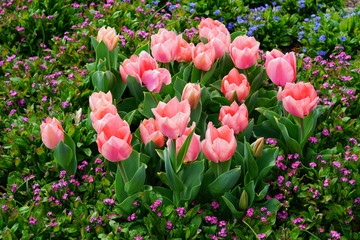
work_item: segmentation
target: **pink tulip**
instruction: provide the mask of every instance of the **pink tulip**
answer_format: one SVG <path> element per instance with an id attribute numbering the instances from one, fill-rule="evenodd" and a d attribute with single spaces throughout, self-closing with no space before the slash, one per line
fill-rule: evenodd
<path id="1" fill-rule="evenodd" d="M 99 30 L 97 37 L 97 41 L 99 42 L 103 41 L 110 51 L 114 50 L 118 42 L 119 38 L 119 37 L 120 36 L 116 35 L 116 31 L 114 28 L 108 27 L 107 28 L 103 27 Z"/>
<path id="2" fill-rule="evenodd" d="M 141 82 L 140 71 L 140 66 L 138 62 L 139 57 L 137 55 L 133 55 L 128 59 L 124 60 L 123 64 L 120 67 L 120 71 L 123 82 L 126 84 L 126 79 L 128 75 L 130 75 L 136 78 L 137 81 Z"/>
<path id="3" fill-rule="evenodd" d="M 190 105 L 187 100 L 179 102 L 179 100 L 175 97 L 167 103 L 159 102 L 157 107 L 152 109 L 153 114 L 154 114 L 160 131 L 164 135 L 172 139 L 175 139 L 184 134 L 186 127 L 190 120 Z"/>
<path id="4" fill-rule="evenodd" d="M 199 29 L 199 33 L 200 37 L 203 37 L 209 40 L 210 38 L 210 32 L 211 34 L 214 30 L 218 32 L 223 32 L 224 34 L 229 33 L 229 32 L 224 24 L 223 24 L 217 20 L 214 20 L 210 18 L 206 18 L 206 19 L 201 21 L 198 27 Z"/>
<path id="5" fill-rule="evenodd" d="M 99 152 L 109 161 L 115 162 L 127 159 L 130 155 L 132 151 L 131 141 L 132 137 L 129 126 L 126 121 L 122 120 L 119 115 L 115 115 L 110 119 L 109 119 L 102 129 L 96 140 L 98 147 Z"/>
<path id="6" fill-rule="evenodd" d="M 113 104 L 109 104 L 107 105 L 101 105 L 101 108 L 96 109 L 96 111 L 90 113 L 90 117 L 93 126 L 96 131 L 99 132 L 100 125 L 103 125 L 99 121 L 103 119 L 107 114 L 116 115 L 117 115 L 117 109 Z"/>
<path id="7" fill-rule="evenodd" d="M 213 46 L 215 50 L 215 58 L 217 59 L 221 58 L 224 54 L 226 52 L 228 52 L 231 40 L 230 33 L 226 33 L 215 31 L 214 31 L 209 34 L 209 44 Z"/>
<path id="8" fill-rule="evenodd" d="M 112 104 L 112 95 L 110 91 L 109 92 L 105 94 L 106 93 L 99 91 L 101 92 L 95 92 L 89 97 L 89 101 L 90 107 L 93 112 L 97 110 L 98 108 L 102 108 L 103 104 L 104 105 Z"/>
<path id="9" fill-rule="evenodd" d="M 215 60 L 215 51 L 212 45 L 208 44 L 198 43 L 194 49 L 192 55 L 193 62 L 196 68 L 197 68 L 201 70 L 206 71 L 210 70 Z"/>
<path id="10" fill-rule="evenodd" d="M 104 115 L 104 116 L 99 119 L 94 119 L 96 120 L 92 121 L 92 125 L 95 131 L 99 134 L 102 130 L 102 129 L 108 121 L 116 115 L 118 115 L 117 113 L 109 112 Z M 92 111 L 90 114 L 90 118 L 94 116 L 94 114 Z"/>
<path id="11" fill-rule="evenodd" d="M 180 49 L 179 54 L 176 59 L 179 62 L 183 61 L 188 62 L 190 62 L 192 59 L 192 52 L 194 48 L 195 47 L 193 43 L 190 43 L 190 44 L 183 39 L 181 39 L 180 45 Z"/>
<path id="12" fill-rule="evenodd" d="M 236 68 L 233 68 L 222 80 L 222 82 L 221 91 L 230 102 L 234 101 L 234 96 L 237 97 L 238 102 L 241 102 L 246 99 L 250 92 L 250 86 L 245 75 L 244 74 L 240 74 Z"/>
<path id="13" fill-rule="evenodd" d="M 191 139 L 189 147 L 183 162 L 185 163 L 189 163 L 195 161 L 197 158 L 201 150 L 200 136 L 198 134 L 194 133 Z M 192 126 L 186 129 L 183 135 L 176 139 L 176 152 L 177 154 L 184 143 L 188 136 L 195 127 L 195 122 L 193 122 Z M 168 147 L 170 143 L 170 140 L 168 140 Z"/>
<path id="14" fill-rule="evenodd" d="M 266 52 L 266 60 L 265 64 L 266 72 L 272 82 L 278 86 L 285 86 L 286 83 L 291 83 L 295 82 L 296 78 L 296 61 L 295 54 L 292 52 L 284 54 L 279 51 L 274 49 L 270 52 Z"/>
<path id="15" fill-rule="evenodd" d="M 45 121 L 40 125 L 41 135 L 42 140 L 45 146 L 49 148 L 50 149 L 55 149 L 57 145 L 60 141 L 64 141 L 64 131 L 59 121 L 55 118 L 50 119 L 52 118 L 47 117 Z"/>
<path id="16" fill-rule="evenodd" d="M 150 119 L 144 119 L 140 125 L 140 132 L 141 138 L 143 143 L 146 144 L 151 141 L 152 141 L 158 145 L 160 147 L 162 147 L 164 144 L 164 136 L 159 130 L 157 126 L 156 122 L 154 118 L 150 118 Z"/>
<path id="17" fill-rule="evenodd" d="M 151 55 L 144 51 L 143 51 L 138 55 L 140 56 L 134 55 L 132 55 L 130 59 L 126 59 L 120 67 L 120 71 L 123 82 L 126 83 L 126 79 L 128 75 L 135 77 L 137 81 L 139 81 L 142 85 L 142 76 L 145 71 L 157 69 L 158 65 L 155 59 L 151 57 Z"/>
<path id="18" fill-rule="evenodd" d="M 205 138 L 201 144 L 202 150 L 205 156 L 210 160 L 216 163 L 221 162 L 227 161 L 232 157 L 235 152 L 237 144 L 235 139 L 233 130 L 226 125 L 219 128 L 218 129 L 214 127 L 212 122 L 209 122 Z"/>
<path id="19" fill-rule="evenodd" d="M 170 73 L 167 69 L 163 68 L 157 68 L 159 69 L 149 70 L 144 72 L 142 76 L 142 80 L 143 84 L 147 87 L 148 90 L 154 92 L 159 93 L 163 85 L 163 84 L 167 85 L 171 83 L 171 77 Z"/>
<path id="20" fill-rule="evenodd" d="M 163 63 L 168 63 L 175 60 L 178 57 L 180 49 L 180 42 L 182 38 L 182 36 L 180 35 L 176 35 L 175 32 L 169 31 L 166 29 L 160 29 L 157 34 L 151 36 L 151 47 L 150 45 L 152 55 L 153 55 L 156 60 Z"/>
<path id="21" fill-rule="evenodd" d="M 260 44 L 258 41 L 256 41 L 254 37 L 249 37 L 245 35 L 244 36 L 240 36 L 236 37 L 232 43 L 230 44 L 229 53 L 230 51 L 230 56 L 235 66 L 240 69 L 246 69 L 254 65 L 256 62 L 258 58 L 259 53 L 258 52 Z"/>
<path id="22" fill-rule="evenodd" d="M 219 118 L 219 122 L 220 120 L 224 126 L 225 125 L 229 126 L 229 128 L 233 130 L 235 134 L 237 134 L 245 129 L 248 125 L 248 112 L 247 108 L 245 104 L 241 104 L 240 107 L 235 101 L 229 106 L 222 106 L 220 110 Z"/>
<path id="23" fill-rule="evenodd" d="M 315 90 L 313 86 L 309 83 L 297 82 L 299 83 L 287 83 L 284 88 L 284 90 L 278 94 L 283 101 L 283 105 L 286 111 L 293 115 L 298 117 L 303 118 L 310 114 L 310 113 L 317 105 L 319 99 Z"/>
<path id="24" fill-rule="evenodd" d="M 200 86 L 199 84 L 189 83 L 187 83 L 184 88 L 182 94 L 182 98 L 180 99 L 184 100 L 187 99 L 191 107 L 191 109 L 195 109 L 199 103 L 201 91 Z"/>

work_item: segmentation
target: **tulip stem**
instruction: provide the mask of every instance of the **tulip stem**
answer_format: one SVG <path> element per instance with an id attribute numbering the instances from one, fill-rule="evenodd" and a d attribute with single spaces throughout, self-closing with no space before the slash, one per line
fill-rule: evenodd
<path id="1" fill-rule="evenodd" d="M 154 95 L 154 92 L 150 91 L 150 93 L 155 103 L 158 104 L 159 101 L 157 99 Z"/>
<path id="2" fill-rule="evenodd" d="M 300 123 L 301 131 L 301 135 L 300 139 L 302 140 L 305 136 L 304 135 L 304 125 L 303 118 L 300 118 Z"/>
<path id="3" fill-rule="evenodd" d="M 219 177 L 220 176 L 222 171 L 221 170 L 222 166 L 221 162 L 218 162 L 217 167 L 217 177 Z"/>
<path id="4" fill-rule="evenodd" d="M 248 69 L 244 69 L 244 72 L 248 82 L 251 83 L 249 79 L 249 76 Z"/>
<path id="5" fill-rule="evenodd" d="M 122 177 L 124 182 L 124 184 L 128 182 L 128 178 L 125 170 L 123 165 L 121 161 L 119 161 L 118 164 L 119 168 L 121 172 Z"/>

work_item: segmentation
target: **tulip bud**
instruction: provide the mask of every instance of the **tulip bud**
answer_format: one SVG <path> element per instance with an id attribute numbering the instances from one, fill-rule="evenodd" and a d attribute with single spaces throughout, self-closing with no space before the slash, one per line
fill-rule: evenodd
<path id="1" fill-rule="evenodd" d="M 182 100 L 183 100 L 187 99 L 191 107 L 191 109 L 195 109 L 197 106 L 199 102 L 200 98 L 200 85 L 198 84 L 191 83 L 187 83 L 184 88 L 182 94 Z"/>
<path id="2" fill-rule="evenodd" d="M 78 126 L 81 119 L 82 112 L 82 108 L 81 108 L 77 111 L 76 111 L 74 120 L 75 122 L 75 126 Z"/>
<path id="3" fill-rule="evenodd" d="M 110 51 L 114 50 L 118 42 L 119 38 L 120 37 L 116 34 L 116 30 L 114 28 L 108 27 L 107 28 L 103 27 L 99 30 L 97 37 L 97 41 L 99 42 L 104 41 L 105 45 L 108 47 L 109 51 Z"/>
<path id="4" fill-rule="evenodd" d="M 248 195 L 246 191 L 244 189 L 243 191 L 240 198 L 239 204 L 239 208 L 242 210 L 243 210 L 247 209 L 248 205 Z"/>
<path id="5" fill-rule="evenodd" d="M 260 137 L 262 138 L 258 138 L 255 142 L 251 144 L 254 157 L 258 157 L 262 156 L 264 145 L 264 137 Z"/>

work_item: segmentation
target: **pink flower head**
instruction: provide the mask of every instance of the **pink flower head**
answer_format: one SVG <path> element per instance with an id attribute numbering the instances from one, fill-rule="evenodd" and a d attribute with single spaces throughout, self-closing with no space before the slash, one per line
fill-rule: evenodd
<path id="1" fill-rule="evenodd" d="M 192 60 L 192 54 L 194 47 L 195 47 L 193 43 L 191 43 L 189 44 L 186 40 L 182 39 L 181 38 L 180 45 L 180 50 L 178 55 L 176 59 L 179 62 L 183 61 L 188 62 Z"/>
<path id="2" fill-rule="evenodd" d="M 254 37 L 249 37 L 245 35 L 244 36 L 240 36 L 236 37 L 232 43 L 230 44 L 229 53 L 230 51 L 230 56 L 235 66 L 240 69 L 246 69 L 254 65 L 256 62 L 258 58 L 259 53 L 258 52 L 260 44 L 258 41 L 256 41 Z"/>
<path id="3" fill-rule="evenodd" d="M 140 58 L 136 55 L 132 55 L 129 59 L 124 60 L 123 64 L 120 67 L 120 71 L 123 82 L 126 83 L 126 79 L 128 75 L 130 75 L 136 78 L 137 81 L 141 82 L 140 73 L 140 67 L 138 62 L 138 58 Z"/>
<path id="4" fill-rule="evenodd" d="M 191 107 L 191 109 L 195 109 L 197 106 L 199 102 L 201 93 L 201 89 L 199 84 L 191 83 L 187 83 L 184 88 L 182 94 L 182 98 L 180 99 L 184 100 L 187 99 Z"/>
<path id="5" fill-rule="evenodd" d="M 171 77 L 170 73 L 167 69 L 163 68 L 157 68 L 157 69 L 145 71 L 142 75 L 142 80 L 143 84 L 147 87 L 148 90 L 154 92 L 159 93 L 163 85 L 163 84 L 167 85 L 171 83 Z"/>
<path id="6" fill-rule="evenodd" d="M 116 115 L 117 115 L 117 108 L 112 104 L 103 104 L 97 108 L 95 112 L 91 112 L 90 114 L 90 118 L 93 126 L 96 131 L 99 132 L 100 128 L 101 124 L 102 125 L 101 121 L 107 114 Z"/>
<path id="7" fill-rule="evenodd" d="M 213 46 L 209 44 L 198 43 L 194 49 L 192 53 L 192 57 L 195 67 L 201 70 L 205 71 L 209 71 L 214 63 L 215 61 L 215 51 Z"/>
<path id="8" fill-rule="evenodd" d="M 112 104 L 112 95 L 110 91 L 109 92 L 105 94 L 106 93 L 99 91 L 101 92 L 95 92 L 89 97 L 89 101 L 90 107 L 93 112 L 105 105 Z"/>
<path id="9" fill-rule="evenodd" d="M 201 150 L 200 136 L 198 134 L 194 133 L 191 139 L 190 144 L 188 150 L 184 159 L 184 163 L 187 163 L 192 162 L 196 160 Z M 180 149 L 190 133 L 192 132 L 195 127 L 195 122 L 193 122 L 192 126 L 186 129 L 183 135 L 176 139 L 176 153 L 178 153 Z M 170 140 L 168 140 L 168 145 L 170 144 Z"/>
<path id="10" fill-rule="evenodd" d="M 210 36 L 209 35 L 215 31 L 219 32 L 228 33 L 226 26 L 217 20 L 214 20 L 210 18 L 206 18 L 206 19 L 201 21 L 198 27 L 199 29 L 199 33 L 200 37 L 203 37 L 209 40 L 210 38 Z"/>
<path id="11" fill-rule="evenodd" d="M 159 102 L 157 107 L 152 109 L 152 111 L 155 116 L 157 123 L 158 127 L 162 134 L 172 139 L 175 139 L 182 135 L 185 131 L 186 127 L 190 120 L 190 105 L 187 100 L 179 102 L 179 100 L 175 97 L 167 103 Z"/>
<path id="12" fill-rule="evenodd" d="M 202 150 L 206 157 L 210 160 L 216 163 L 221 162 L 227 161 L 232 157 L 235 152 L 237 144 L 235 139 L 233 130 L 226 125 L 219 128 L 218 129 L 214 127 L 212 122 L 209 122 L 205 138 L 201 144 Z"/>
<path id="13" fill-rule="evenodd" d="M 230 33 L 228 32 L 225 33 L 220 31 L 212 31 L 209 35 L 209 44 L 213 46 L 215 50 L 215 58 L 218 59 L 222 57 L 225 52 L 228 52 L 231 40 Z"/>
<path id="14" fill-rule="evenodd" d="M 126 121 L 122 120 L 119 115 L 113 115 L 113 117 L 106 122 L 96 140 L 98 147 L 99 152 L 109 161 L 115 162 L 127 159 L 130 155 L 132 151 L 132 146 L 130 145 L 132 137 L 129 126 Z"/>
<path id="15" fill-rule="evenodd" d="M 266 72 L 272 82 L 278 86 L 284 86 L 287 82 L 291 83 L 295 82 L 296 78 L 296 61 L 295 54 L 292 52 L 285 54 L 275 49 L 270 52 L 266 52 L 266 60 L 265 64 Z"/>
<path id="16" fill-rule="evenodd" d="M 284 90 L 278 93 L 278 98 L 282 99 L 285 110 L 291 114 L 298 117 L 303 118 L 307 116 L 317 105 L 318 99 L 316 92 L 314 88 L 310 83 L 299 82 L 297 83 L 287 83 L 284 88 Z"/>
<path id="17" fill-rule="evenodd" d="M 118 42 L 119 38 L 120 37 L 116 34 L 116 30 L 114 28 L 108 27 L 107 28 L 103 27 L 99 30 L 97 37 L 97 41 L 99 42 L 104 41 L 105 45 L 108 47 L 109 51 L 110 51 L 114 50 Z"/>
<path id="18" fill-rule="evenodd" d="M 140 125 L 140 132 L 141 138 L 143 143 L 146 144 L 150 141 L 152 141 L 158 145 L 160 147 L 162 147 L 164 144 L 164 136 L 159 130 L 157 126 L 156 122 L 154 118 L 150 118 L 150 119 L 144 119 Z"/>
<path id="19" fill-rule="evenodd" d="M 219 119 L 222 123 L 224 125 L 230 126 L 228 127 L 233 130 L 235 134 L 237 134 L 245 129 L 248 125 L 248 112 L 247 108 L 245 104 L 241 104 L 240 107 L 235 101 L 229 106 L 222 106 L 220 110 Z"/>
<path id="20" fill-rule="evenodd" d="M 167 63 L 173 61 L 178 57 L 180 49 L 180 42 L 182 38 L 182 36 L 180 35 L 176 35 L 175 32 L 169 31 L 163 28 L 159 30 L 157 34 L 151 36 L 151 52 L 155 59 L 160 62 Z"/>
<path id="21" fill-rule="evenodd" d="M 240 74 L 236 68 L 233 68 L 222 80 L 221 92 L 224 94 L 227 99 L 231 102 L 235 100 L 234 97 L 237 97 L 238 102 L 241 102 L 246 99 L 250 92 L 250 85 L 245 75 L 244 74 Z"/>
<path id="22" fill-rule="evenodd" d="M 52 118 L 47 117 L 45 121 L 40 125 L 41 135 L 42 140 L 45 146 L 49 148 L 50 149 L 55 149 L 57 145 L 60 141 L 64 141 L 64 131 L 59 121 L 55 118 L 50 119 Z"/>

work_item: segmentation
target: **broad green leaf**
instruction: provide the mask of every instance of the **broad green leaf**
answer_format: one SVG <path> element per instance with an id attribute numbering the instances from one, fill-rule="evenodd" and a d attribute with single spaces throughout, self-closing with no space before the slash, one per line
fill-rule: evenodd
<path id="1" fill-rule="evenodd" d="M 128 75 L 126 79 L 128 88 L 132 96 L 134 96 L 138 103 L 142 102 L 144 98 L 144 94 L 143 93 L 145 89 L 140 84 L 136 79 L 136 78 L 130 75 Z"/>
<path id="2" fill-rule="evenodd" d="M 131 195 L 137 192 L 139 192 L 143 190 L 144 188 L 145 179 L 146 175 L 145 168 L 146 170 L 146 165 L 142 163 L 140 167 L 136 172 L 132 178 L 129 182 L 125 183 L 125 190 L 128 195 Z"/>
<path id="3" fill-rule="evenodd" d="M 121 203 L 126 199 L 127 195 L 125 191 L 125 183 L 124 183 L 120 169 L 120 168 L 118 165 L 115 179 L 115 190 L 116 198 L 119 203 Z"/>
<path id="4" fill-rule="evenodd" d="M 150 45 L 148 42 L 147 44 L 139 48 L 135 51 L 134 55 L 138 55 L 143 51 L 148 52 L 146 53 L 150 53 Z"/>
<path id="5" fill-rule="evenodd" d="M 234 168 L 229 171 L 222 174 L 218 177 L 211 183 L 208 185 L 208 189 L 213 196 L 219 196 L 230 190 L 236 185 L 241 173 L 241 169 L 239 168 Z"/>

